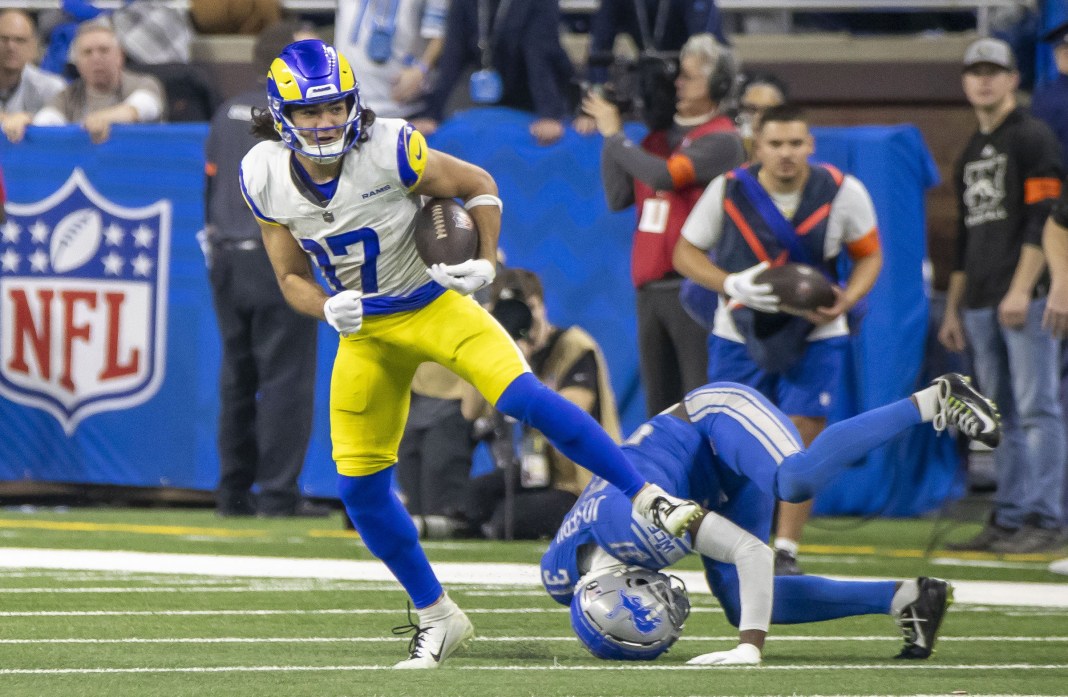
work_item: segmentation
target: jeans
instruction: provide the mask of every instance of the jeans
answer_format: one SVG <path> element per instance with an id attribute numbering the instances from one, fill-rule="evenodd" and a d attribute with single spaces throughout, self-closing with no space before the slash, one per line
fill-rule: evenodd
<path id="1" fill-rule="evenodd" d="M 997 474 L 997 488 L 994 501 L 994 522 L 1002 527 L 1017 528 L 1025 522 L 1047 528 L 1059 528 L 1062 514 L 1062 494 L 1065 476 L 1066 436 L 1059 395 L 1059 342 L 1042 329 L 1041 321 L 1046 301 L 1042 298 L 1031 302 L 1025 324 L 1019 328 L 1006 328 L 998 323 L 996 307 L 964 310 L 963 323 L 972 349 L 978 387 L 997 403 L 1003 419 L 1003 437 L 994 454 Z"/>

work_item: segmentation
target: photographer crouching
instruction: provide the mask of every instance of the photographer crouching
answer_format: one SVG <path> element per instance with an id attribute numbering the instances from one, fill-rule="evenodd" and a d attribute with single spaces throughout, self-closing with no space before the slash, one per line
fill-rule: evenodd
<path id="1" fill-rule="evenodd" d="M 476 429 L 488 418 L 493 432 L 483 426 L 476 437 L 488 440 L 498 468 L 471 480 L 468 500 L 460 520 L 454 520 L 449 534 L 457 536 L 481 536 L 491 539 L 539 539 L 553 536 L 591 478 L 592 474 L 552 447 L 540 432 L 515 422 L 487 405 L 484 419 L 476 420 Z M 516 342 L 536 376 L 550 388 L 594 417 L 614 440 L 621 441 L 620 427 L 607 364 L 599 345 L 586 331 L 576 326 L 560 328 L 551 324 L 546 307 L 542 282 L 534 272 L 511 267 L 499 274 L 493 284 L 493 315 Z"/>
<path id="2" fill-rule="evenodd" d="M 682 399 L 685 393 L 706 383 L 707 367 L 706 331 L 685 312 L 678 298 L 682 279 L 674 270 L 671 257 L 685 219 L 711 180 L 745 162 L 744 146 L 732 119 L 724 113 L 736 81 L 737 65 L 732 52 L 709 34 L 693 35 L 680 50 L 677 71 L 673 60 L 645 55 L 638 64 L 642 111 L 651 130 L 638 147 L 625 137 L 618 98 L 615 102 L 596 91 L 586 92 L 581 109 L 592 119 L 603 138 L 602 177 L 609 208 L 615 212 L 636 203 L 637 225 L 632 247 L 631 270 L 637 293 L 638 340 L 641 377 L 645 392 L 647 413 L 650 417 Z M 670 119 L 660 116 L 666 113 L 664 89 L 674 79 L 675 104 Z"/>

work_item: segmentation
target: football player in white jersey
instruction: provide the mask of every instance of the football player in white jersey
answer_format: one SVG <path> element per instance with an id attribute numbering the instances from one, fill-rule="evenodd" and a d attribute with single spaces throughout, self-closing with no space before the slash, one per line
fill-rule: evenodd
<path id="1" fill-rule="evenodd" d="M 419 615 L 407 658 L 397 668 L 435 668 L 474 634 L 469 619 L 444 592 L 419 544 L 416 528 L 391 488 L 391 472 L 408 411 L 410 383 L 417 365 L 428 360 L 441 363 L 475 386 L 499 410 L 542 431 L 563 454 L 615 485 L 632 500 L 635 510 L 669 533 L 679 536 L 701 511 L 695 503 L 673 497 L 643 478 L 591 416 L 538 382 L 505 330 L 468 295 L 493 281 L 501 208 L 494 179 L 481 168 L 429 148 L 423 136 L 404 120 L 378 118 L 361 103 L 358 85 L 346 59 L 320 40 L 291 43 L 272 63 L 267 78 L 269 110 L 256 117 L 255 130 L 269 140 L 254 147 L 242 161 L 240 186 L 261 227 L 263 239 L 284 297 L 299 311 L 328 322 L 341 334 L 331 381 L 330 412 L 333 455 L 339 474 L 339 496 L 368 549 L 385 563 L 409 595 Z M 418 256 L 413 239 L 414 223 L 422 196 L 461 198 L 479 228 L 479 257 L 456 265 L 426 268 Z M 330 288 L 325 291 L 314 278 L 309 257 Z"/>

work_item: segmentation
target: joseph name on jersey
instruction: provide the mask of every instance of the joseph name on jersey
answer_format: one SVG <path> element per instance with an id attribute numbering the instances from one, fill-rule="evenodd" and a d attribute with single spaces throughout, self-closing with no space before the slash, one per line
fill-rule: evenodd
<path id="1" fill-rule="evenodd" d="M 277 141 L 259 143 L 246 154 L 241 165 L 241 189 L 255 216 L 262 221 L 286 226 L 318 268 L 334 293 L 347 289 L 363 291 L 365 298 L 365 313 L 378 314 L 414 309 L 430 301 L 440 289 L 428 279 L 426 267 L 418 255 L 413 238 L 415 216 L 421 205 L 420 197 L 410 191 L 422 177 L 429 149 L 422 135 L 404 120 L 379 118 L 369 129 L 370 138 L 345 154 L 336 190 L 328 201 L 305 180 L 288 147 Z"/>

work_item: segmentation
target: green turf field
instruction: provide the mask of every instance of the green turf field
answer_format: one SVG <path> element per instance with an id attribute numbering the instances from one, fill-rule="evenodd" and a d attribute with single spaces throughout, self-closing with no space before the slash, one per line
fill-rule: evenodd
<path id="1" fill-rule="evenodd" d="M 480 584 L 478 563 L 536 564 L 542 545 L 533 543 L 433 542 L 426 545 L 433 562 L 472 562 L 465 584 L 449 583 L 450 594 L 470 613 L 479 637 L 438 672 L 394 672 L 387 668 L 405 655 L 406 639 L 392 636 L 391 628 L 405 623 L 404 595 L 393 582 L 329 578 L 272 578 L 96 569 L 20 568 L 20 549 L 103 550 L 354 560 L 371 560 L 356 538 L 342 531 L 339 515 L 327 520 L 222 520 L 205 511 L 138 509 L 76 509 L 68 512 L 0 510 L 0 696 L 86 695 L 412 696 L 567 695 L 745 695 L 1068 694 L 1068 577 L 1050 574 L 1045 567 L 1057 555 L 999 558 L 986 555 L 923 557 L 933 526 L 925 521 L 818 521 L 808 534 L 801 558 L 808 572 L 867 577 L 933 575 L 960 581 L 1026 581 L 1064 594 L 1060 607 L 1026 607 L 1027 588 L 1013 587 L 998 604 L 955 604 L 947 618 L 936 655 L 930 661 L 902 663 L 892 660 L 902 641 L 889 617 L 877 616 L 773 629 L 761 668 L 693 668 L 682 665 L 694 655 L 733 646 L 733 632 L 709 594 L 692 594 L 695 608 L 682 639 L 667 656 L 650 664 L 615 664 L 592 659 L 570 635 L 566 611 L 532 585 Z M 973 528 L 961 528 L 950 537 L 967 536 Z"/>

